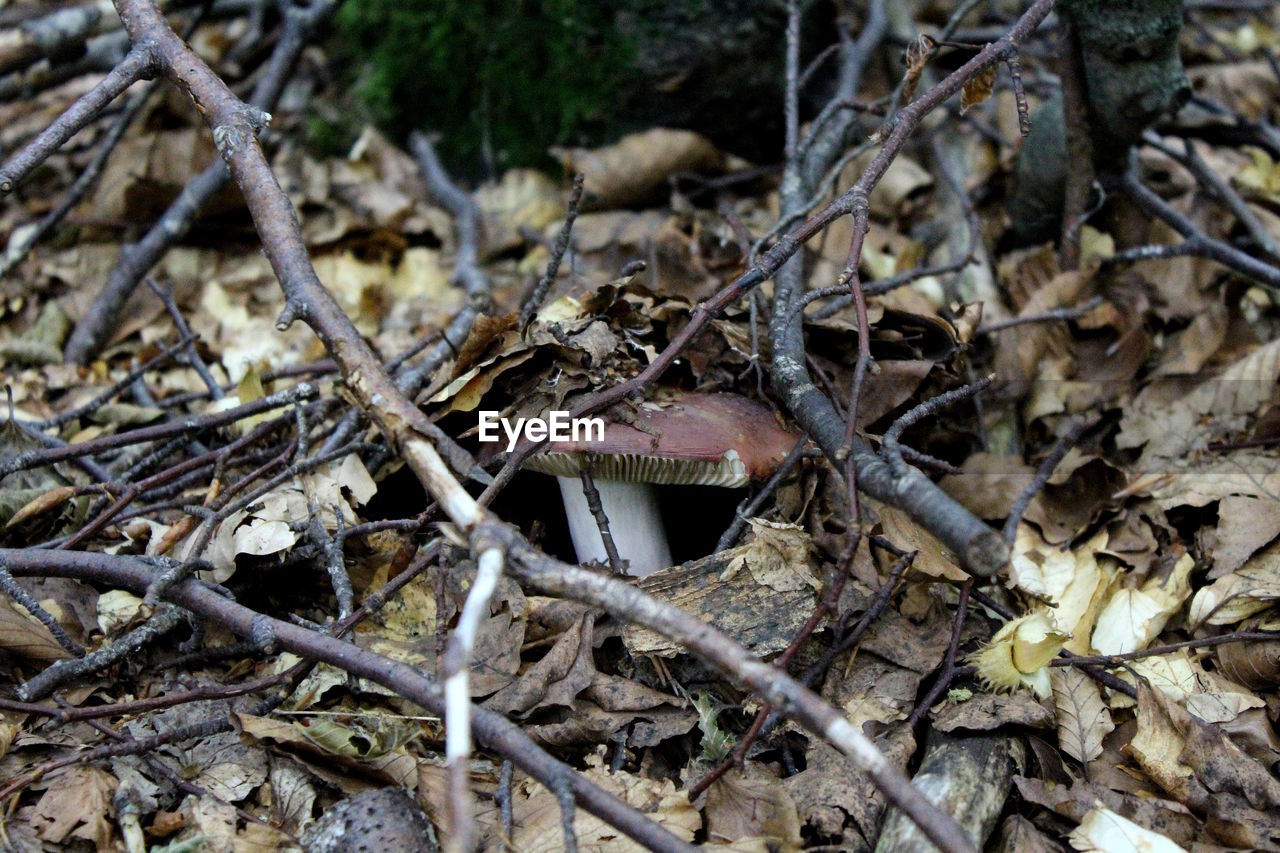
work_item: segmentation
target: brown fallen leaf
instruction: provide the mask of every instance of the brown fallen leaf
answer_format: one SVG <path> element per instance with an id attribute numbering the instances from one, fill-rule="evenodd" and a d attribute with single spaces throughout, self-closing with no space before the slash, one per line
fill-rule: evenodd
<path id="1" fill-rule="evenodd" d="M 568 173 L 582 173 L 585 177 L 584 206 L 605 207 L 621 207 L 637 204 L 650 198 L 665 185 L 669 177 L 678 172 L 698 172 L 719 171 L 725 165 L 725 156 L 706 138 L 691 131 L 660 128 L 627 135 L 613 145 L 595 149 L 571 148 L 552 148 L 552 154 L 560 160 Z"/>
<path id="2" fill-rule="evenodd" d="M 46 664 L 71 657 L 69 653 L 59 645 L 47 628 L 19 606 L 6 598 L 0 601 L 0 648 L 8 652 L 44 664 Z"/>
<path id="3" fill-rule="evenodd" d="M 1158 690 L 1141 681 L 1138 687 L 1137 733 L 1125 751 L 1136 760 L 1146 774 L 1164 791 L 1194 811 L 1205 815 L 1207 828 L 1217 839 L 1228 845 L 1255 848 L 1273 848 L 1280 839 L 1280 782 L 1262 765 L 1239 748 L 1217 728 L 1193 716 Z"/>
<path id="4" fill-rule="evenodd" d="M 715 781 L 707 790 L 705 812 L 709 841 L 716 843 L 732 843 L 752 839 L 763 839 L 768 850 L 793 851 L 801 849 L 800 821 L 795 804 L 779 780 L 765 771 L 758 763 L 746 765 L 746 770 L 733 769 Z"/>

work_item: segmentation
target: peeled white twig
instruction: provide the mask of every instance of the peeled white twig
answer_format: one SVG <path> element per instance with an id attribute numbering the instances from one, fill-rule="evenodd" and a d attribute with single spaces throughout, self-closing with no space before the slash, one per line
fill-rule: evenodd
<path id="1" fill-rule="evenodd" d="M 475 846 L 475 831 L 472 796 L 468 776 L 468 770 L 471 753 L 471 700 L 469 682 L 469 672 L 476 636 L 494 591 L 503 573 L 504 555 L 500 548 L 488 548 L 479 553 L 476 575 L 446 649 L 441 672 L 446 709 L 446 762 L 449 779 L 447 809 L 449 815 L 450 833 L 445 848 L 453 853 L 469 853 Z"/>

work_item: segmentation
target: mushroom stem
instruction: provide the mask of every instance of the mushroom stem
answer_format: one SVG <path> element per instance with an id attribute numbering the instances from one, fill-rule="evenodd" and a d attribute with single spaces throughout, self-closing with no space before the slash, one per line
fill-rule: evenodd
<path id="1" fill-rule="evenodd" d="M 671 556 L 660 514 L 655 490 L 652 485 L 596 478 L 595 483 L 619 556 L 628 563 L 628 574 L 642 577 L 671 565 Z M 607 562 L 607 557 L 598 525 L 587 504 L 581 479 L 574 477 L 557 476 L 565 507 L 572 539 L 579 562 Z"/>

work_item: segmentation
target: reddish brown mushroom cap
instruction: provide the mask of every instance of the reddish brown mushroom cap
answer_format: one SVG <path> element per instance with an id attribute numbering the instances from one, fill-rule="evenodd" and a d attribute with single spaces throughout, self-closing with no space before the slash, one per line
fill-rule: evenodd
<path id="1" fill-rule="evenodd" d="M 800 435 L 780 426 L 769 406 L 732 394 L 685 393 L 663 401 L 641 403 L 632 423 L 607 422 L 600 441 L 550 442 L 546 452 L 528 459 L 525 468 L 559 476 L 574 476 L 588 465 L 596 478 L 663 484 L 710 485 L 739 487 L 772 474 L 794 446 Z"/>

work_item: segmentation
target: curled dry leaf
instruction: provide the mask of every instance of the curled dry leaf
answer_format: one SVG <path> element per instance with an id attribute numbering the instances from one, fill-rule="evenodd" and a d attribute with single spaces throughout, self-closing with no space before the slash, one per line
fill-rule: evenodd
<path id="1" fill-rule="evenodd" d="M 1197 591 L 1192 599 L 1188 620 L 1192 626 L 1209 625 L 1232 625 L 1268 608 L 1280 597 L 1280 545 L 1272 545 L 1257 554 L 1233 573 L 1222 577 Z"/>
<path id="2" fill-rule="evenodd" d="M 1233 680 L 1249 687 L 1260 689 L 1280 684 L 1280 639 L 1269 641 L 1251 641 L 1226 644 L 1219 647 L 1216 652 L 1219 665 L 1223 673 Z"/>
<path id="3" fill-rule="evenodd" d="M 961 108 L 960 110 L 962 115 L 974 106 L 982 103 L 988 99 L 992 93 L 997 74 L 998 64 L 992 64 L 965 83 L 962 90 Z"/>
<path id="4" fill-rule="evenodd" d="M 5 527 L 13 527 L 31 518 L 61 506 L 76 493 L 75 486 L 64 486 L 51 489 L 25 505 L 8 520 Z"/>

